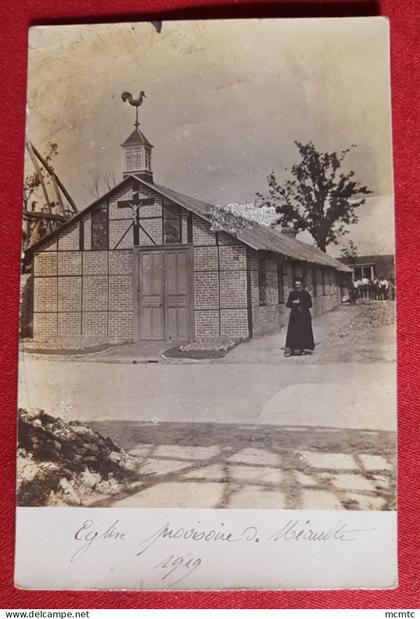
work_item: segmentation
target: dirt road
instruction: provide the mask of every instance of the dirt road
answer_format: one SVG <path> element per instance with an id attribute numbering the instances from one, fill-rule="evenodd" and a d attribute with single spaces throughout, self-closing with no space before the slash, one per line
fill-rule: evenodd
<path id="1" fill-rule="evenodd" d="M 315 321 L 316 350 L 313 356 L 284 359 L 282 348 L 284 337 L 279 334 L 257 338 L 236 348 L 224 360 L 191 362 L 131 363 L 133 355 L 118 359 L 71 360 L 26 355 L 21 364 L 21 406 L 28 408 L 40 407 L 69 419 L 74 418 L 89 422 L 103 434 L 109 434 L 119 445 L 144 457 L 138 483 L 124 496 L 118 497 L 112 504 L 132 506 L 272 507 L 334 509 L 389 509 L 394 500 L 395 372 L 393 362 L 393 303 L 378 303 L 338 308 Z"/>

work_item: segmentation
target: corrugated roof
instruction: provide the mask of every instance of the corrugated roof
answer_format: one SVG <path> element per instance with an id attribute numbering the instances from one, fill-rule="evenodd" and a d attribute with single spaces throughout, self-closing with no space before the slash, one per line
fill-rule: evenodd
<path id="1" fill-rule="evenodd" d="M 235 235 L 239 240 L 254 249 L 282 254 L 292 259 L 331 267 L 342 272 L 352 272 L 351 268 L 313 246 L 282 233 L 274 228 L 256 223 L 250 227 L 239 230 Z M 114 190 L 119 188 L 131 178 L 135 178 L 142 184 L 190 211 L 209 222 L 212 222 L 212 213 L 216 206 L 155 183 L 150 183 L 137 176 L 128 176 L 115 187 L 99 198 L 86 208 L 81 211 L 74 217 L 26 250 L 26 253 L 30 254 L 48 240 L 85 215 L 88 211 L 105 198 L 109 196 Z"/>
<path id="2" fill-rule="evenodd" d="M 316 247 L 308 244 L 282 233 L 276 229 L 256 224 L 252 228 L 241 230 L 236 236 L 243 242 L 258 250 L 267 250 L 283 254 L 293 259 L 322 265 L 331 267 L 343 272 L 351 272 L 347 266 Z"/>
<path id="3" fill-rule="evenodd" d="M 256 224 L 248 228 L 244 228 L 236 233 L 236 237 L 244 243 L 257 250 L 264 250 L 282 254 L 292 259 L 328 266 L 336 269 L 342 272 L 349 272 L 352 270 L 344 264 L 322 251 L 318 248 L 281 233 L 281 232 L 268 226 Z M 211 204 L 186 195 L 160 185 L 148 183 L 142 180 L 147 185 L 151 188 L 155 188 L 161 194 L 210 222 L 212 212 L 215 207 Z"/>

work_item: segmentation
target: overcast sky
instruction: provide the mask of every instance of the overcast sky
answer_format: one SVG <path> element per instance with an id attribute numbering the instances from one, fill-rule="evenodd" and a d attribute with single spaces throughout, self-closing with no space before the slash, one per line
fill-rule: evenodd
<path id="1" fill-rule="evenodd" d="M 28 103 L 28 136 L 41 151 L 49 139 L 60 145 L 55 169 L 81 209 L 93 200 L 86 188 L 94 176 L 111 168 L 120 180 L 122 167 L 121 144 L 131 131 L 135 108 L 121 102 L 121 93 L 127 89 L 137 96 L 141 89 L 148 95 L 140 111 L 141 129 L 154 146 L 152 161 L 155 181 L 212 203 L 253 202 L 256 192 L 266 189 L 266 176 L 274 169 L 280 179 L 297 158 L 294 140 L 314 142 L 319 149 L 340 150 L 353 144 L 358 145 L 348 158 L 348 166 L 376 193 L 360 211 L 360 224 L 350 232 L 359 244 L 359 253 L 393 252 L 392 170 L 391 166 L 388 26 L 383 18 L 359 18 L 344 20 L 256 20 L 164 22 L 160 35 L 150 23 L 35 27 L 30 32 Z"/>

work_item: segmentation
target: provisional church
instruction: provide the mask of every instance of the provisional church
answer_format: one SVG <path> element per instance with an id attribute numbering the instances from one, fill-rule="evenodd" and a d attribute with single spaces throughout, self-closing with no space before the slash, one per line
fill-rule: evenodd
<path id="1" fill-rule="evenodd" d="M 301 276 L 313 298 L 315 315 L 331 310 L 341 302 L 342 288 L 349 267 L 311 245 L 297 240 L 292 230 L 252 223 L 233 232 L 214 224 L 215 206 L 156 183 L 152 163 L 152 145 L 140 129 L 136 108 L 135 129 L 121 145 L 123 156 L 123 177 L 117 185 L 27 250 L 25 259 L 31 264 L 33 297 L 27 321 L 31 323 L 33 340 L 42 341 L 57 337 L 70 338 L 82 335 L 88 341 L 108 341 L 169 340 L 181 342 L 217 338 L 246 338 L 282 329 L 288 319 L 285 304 L 295 276 Z"/>

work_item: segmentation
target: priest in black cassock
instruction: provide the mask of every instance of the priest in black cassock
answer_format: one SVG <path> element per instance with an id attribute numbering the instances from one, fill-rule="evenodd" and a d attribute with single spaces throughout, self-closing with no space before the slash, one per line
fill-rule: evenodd
<path id="1" fill-rule="evenodd" d="M 288 326 L 287 333 L 285 351 L 285 356 L 289 356 L 293 354 L 303 354 L 306 352 L 313 351 L 315 347 L 312 328 L 312 322 L 310 310 L 312 306 L 312 301 L 310 293 L 304 289 L 303 283 L 301 279 L 297 278 L 294 281 L 294 288 L 290 293 L 287 302 L 286 307 L 291 309 Z"/>

